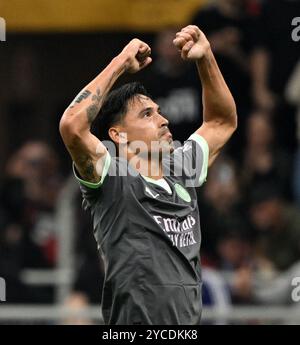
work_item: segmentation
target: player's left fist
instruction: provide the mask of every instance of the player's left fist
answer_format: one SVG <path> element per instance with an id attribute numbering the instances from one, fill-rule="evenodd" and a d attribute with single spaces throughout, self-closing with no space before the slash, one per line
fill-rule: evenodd
<path id="1" fill-rule="evenodd" d="M 197 60 L 202 58 L 209 51 L 210 47 L 209 42 L 204 34 L 197 26 L 193 25 L 189 25 L 185 27 L 180 31 L 176 33 L 176 37 L 173 41 L 174 44 L 180 52 L 182 59 L 187 60 Z"/>

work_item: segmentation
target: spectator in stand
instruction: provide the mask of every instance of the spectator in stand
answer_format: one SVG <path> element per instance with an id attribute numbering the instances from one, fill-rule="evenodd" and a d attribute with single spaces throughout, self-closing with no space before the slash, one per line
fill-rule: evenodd
<path id="1" fill-rule="evenodd" d="M 55 154 L 47 144 L 40 142 L 27 142 L 17 152 L 13 154 L 6 167 L 6 175 L 0 189 L 0 208 L 4 216 L 20 225 L 23 233 L 23 242 L 28 244 L 31 249 L 24 252 L 23 265 L 27 267 L 51 267 L 55 266 L 56 258 L 56 231 L 54 221 L 54 214 L 57 197 L 62 185 L 62 180 L 58 171 L 58 162 Z"/>
<path id="2" fill-rule="evenodd" d="M 288 269 L 300 259 L 300 210 L 296 207 L 283 199 L 279 187 L 281 186 L 270 183 L 259 186 L 255 186 L 251 194 L 251 200 L 249 210 L 250 220 L 257 234 L 256 253 L 257 269 L 272 271 L 283 271 Z"/>
<path id="3" fill-rule="evenodd" d="M 295 200 L 300 208 L 300 58 L 298 63 L 289 80 L 285 92 L 287 100 L 291 103 L 297 106 L 297 117 L 296 115 L 297 123 L 297 151 L 295 156 L 293 176 L 293 189 Z"/>
<path id="4" fill-rule="evenodd" d="M 293 26 L 291 25 L 293 18 L 297 16 L 300 12 L 300 2 L 297 0 L 267 0 L 262 2 L 262 13 L 260 17 L 261 23 L 259 33 L 261 40 L 261 51 L 264 51 L 264 57 L 256 60 L 254 65 L 257 76 L 263 79 L 277 100 L 273 115 L 273 122 L 278 132 L 278 136 L 277 140 L 281 145 L 290 150 L 294 150 L 297 142 L 296 137 L 296 126 L 295 109 L 288 104 L 284 97 L 286 85 L 300 57 L 300 51 L 298 42 L 293 41 L 292 36 Z M 257 94 L 261 92 L 258 87 Z"/>
<path id="5" fill-rule="evenodd" d="M 219 270 L 221 270 L 226 280 L 230 291 L 232 303 L 235 304 L 243 303 L 248 301 L 251 289 L 250 285 L 246 284 L 251 278 L 250 271 L 251 273 L 255 260 L 254 251 L 255 239 L 249 228 L 248 223 L 243 219 L 231 218 L 226 220 L 224 227 L 224 232 L 221 234 L 217 244 L 217 250 L 219 266 Z"/>
<path id="6" fill-rule="evenodd" d="M 48 301 L 52 298 L 47 291 L 30 289 L 21 288 L 20 273 L 25 268 L 50 268 L 55 266 L 56 260 L 56 233 L 54 215 L 57 197 L 61 187 L 61 178 L 58 172 L 58 162 L 55 154 L 48 145 L 42 142 L 27 142 L 16 152 L 12 156 L 6 165 L 6 175 L 0 187 L 1 240 L 0 245 L 0 276 L 7 277 L 10 285 L 8 302 L 42 301 Z"/>
<path id="7" fill-rule="evenodd" d="M 217 250 L 219 261 L 219 269 L 231 272 L 241 268 L 251 266 L 253 259 L 253 235 L 250 233 L 249 228 L 246 224 L 246 222 L 241 219 L 236 218 L 232 219 L 226 219 L 224 226 L 224 232 L 220 234 L 219 239 L 217 245 Z"/>
<path id="8" fill-rule="evenodd" d="M 292 166 L 292 159 L 288 152 L 278 146 L 271 120 L 267 113 L 260 111 L 252 113 L 247 123 L 246 136 L 246 146 L 244 151 L 242 154 L 243 159 L 242 166 L 242 184 L 246 195 L 255 188 L 257 184 L 271 182 L 276 186 L 281 186 L 284 193 L 284 197 L 291 199 L 292 195 L 291 188 Z"/>
<path id="9" fill-rule="evenodd" d="M 243 141 L 243 135 L 245 123 L 243 119 L 247 118 L 251 108 L 254 106 L 268 110 L 273 108 L 275 104 L 275 98 L 269 89 L 267 81 L 268 57 L 268 52 L 263 46 L 261 39 L 261 30 L 262 32 L 260 17 L 261 7 L 259 1 L 233 0 L 218 0 L 213 4 L 208 6 L 197 13 L 192 21 L 194 24 L 199 26 L 208 36 L 213 50 L 216 56 L 221 69 L 224 73 L 224 77 L 228 84 L 237 102 L 237 107 L 240 118 L 240 129 L 231 144 L 231 152 L 237 155 L 238 149 Z"/>
<path id="10" fill-rule="evenodd" d="M 219 239 L 226 231 L 226 220 L 243 218 L 244 209 L 243 205 L 243 201 L 241 197 L 238 176 L 235 164 L 232 160 L 225 156 L 220 156 L 219 158 L 211 168 L 203 193 L 199 199 L 199 207 L 201 210 L 201 218 L 204 223 L 208 225 L 203 230 L 202 255 L 204 263 L 211 266 L 217 266 L 218 264 L 217 244 Z"/>

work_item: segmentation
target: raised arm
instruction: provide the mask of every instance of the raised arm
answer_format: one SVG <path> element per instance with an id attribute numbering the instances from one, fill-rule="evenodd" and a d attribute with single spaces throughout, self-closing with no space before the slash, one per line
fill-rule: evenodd
<path id="1" fill-rule="evenodd" d="M 176 34 L 174 41 L 174 45 L 178 48 L 181 53 L 181 57 L 185 60 L 195 60 L 202 86 L 203 116 L 203 125 L 195 132 L 200 135 L 207 141 L 209 148 L 209 164 L 210 166 L 220 151 L 220 150 L 229 139 L 237 127 L 237 119 L 235 102 L 218 67 L 217 63 L 211 50 L 210 45 L 203 32 L 197 26 L 189 25 Z"/>
<path id="2" fill-rule="evenodd" d="M 64 142 L 73 160 L 78 171 L 83 179 L 89 182 L 96 183 L 100 181 L 105 158 L 107 151 L 105 147 L 98 138 L 90 132 L 92 122 L 94 121 L 98 114 L 105 97 L 117 79 L 125 72 L 133 73 L 137 72 L 148 65 L 151 61 L 150 55 L 151 51 L 149 46 L 145 43 L 137 39 L 133 39 L 123 50 L 119 55 L 115 57 L 105 69 L 80 92 L 65 111 L 60 121 L 59 129 Z"/>

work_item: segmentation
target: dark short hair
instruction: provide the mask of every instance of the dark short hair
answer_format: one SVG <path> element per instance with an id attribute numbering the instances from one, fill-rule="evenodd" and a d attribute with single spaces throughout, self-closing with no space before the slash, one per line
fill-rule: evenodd
<path id="1" fill-rule="evenodd" d="M 128 104 L 135 96 L 139 94 L 151 97 L 142 84 L 138 82 L 131 82 L 133 83 L 128 83 L 112 91 L 107 95 L 103 104 L 100 110 L 96 120 L 93 126 L 94 131 L 99 137 L 101 141 L 107 140 L 111 140 L 108 133 L 110 127 L 122 121 L 123 117 L 126 113 L 128 109 Z"/>

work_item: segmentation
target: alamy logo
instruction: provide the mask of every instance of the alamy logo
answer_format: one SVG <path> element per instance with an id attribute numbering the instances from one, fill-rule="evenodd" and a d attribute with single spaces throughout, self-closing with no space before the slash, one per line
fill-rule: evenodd
<path id="1" fill-rule="evenodd" d="M 0 17 L 0 41 L 6 41 L 6 23 L 4 18 Z"/>
<path id="2" fill-rule="evenodd" d="M 0 302 L 5 302 L 6 300 L 6 284 L 5 279 L 0 277 Z"/>
<path id="3" fill-rule="evenodd" d="M 296 27 L 292 30 L 291 36 L 293 41 L 295 42 L 299 42 L 300 40 L 300 17 L 294 17 L 292 20 L 291 25 Z"/>
<path id="4" fill-rule="evenodd" d="M 292 290 L 291 297 L 294 302 L 299 302 L 300 300 L 300 277 L 294 277 L 292 280 L 291 285 L 294 286 L 294 289 Z"/>

